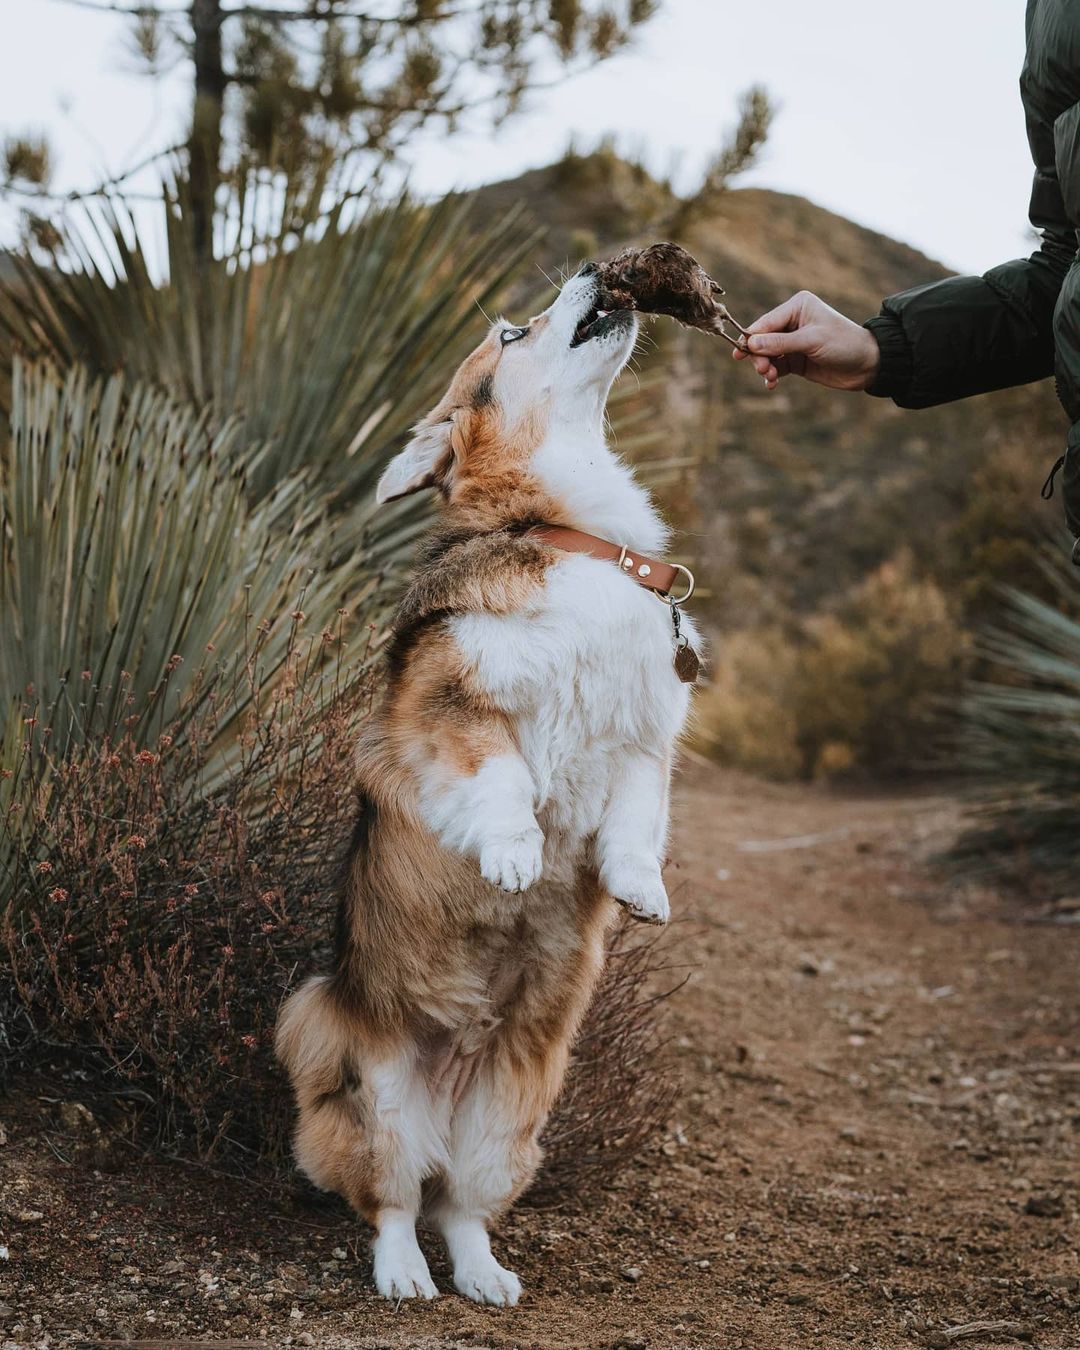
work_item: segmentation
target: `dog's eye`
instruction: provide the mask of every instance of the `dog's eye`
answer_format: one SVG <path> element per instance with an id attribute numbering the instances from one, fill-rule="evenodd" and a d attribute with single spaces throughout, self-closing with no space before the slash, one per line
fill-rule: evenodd
<path id="1" fill-rule="evenodd" d="M 527 327 L 505 328 L 501 334 L 501 341 L 504 346 L 508 344 L 521 339 L 526 336 L 529 331 Z"/>

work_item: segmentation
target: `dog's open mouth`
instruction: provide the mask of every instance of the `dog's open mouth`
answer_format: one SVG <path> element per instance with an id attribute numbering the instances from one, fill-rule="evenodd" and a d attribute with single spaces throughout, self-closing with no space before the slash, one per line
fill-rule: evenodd
<path id="1" fill-rule="evenodd" d="M 630 318 L 631 312 L 626 309 L 606 309 L 596 304 L 579 321 L 570 343 L 570 347 L 576 347 L 604 334 L 623 326 Z"/>

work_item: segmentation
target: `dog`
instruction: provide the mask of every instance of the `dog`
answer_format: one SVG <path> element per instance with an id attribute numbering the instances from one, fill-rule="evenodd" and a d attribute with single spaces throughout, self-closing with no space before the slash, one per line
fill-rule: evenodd
<path id="1" fill-rule="evenodd" d="M 341 906 L 334 969 L 303 982 L 281 1008 L 275 1044 L 299 1105 L 294 1149 L 300 1169 L 319 1187 L 339 1193 L 372 1224 L 375 1286 L 388 1299 L 437 1296 L 415 1229 L 420 1214 L 446 1241 L 456 1289 L 476 1302 L 516 1304 L 521 1282 L 493 1256 L 487 1226 L 528 1186 L 542 1157 L 538 1138 L 564 1078 L 572 1042 L 597 981 L 617 902 L 639 919 L 662 924 L 670 912 L 661 870 L 666 845 L 672 756 L 688 711 L 689 689 L 673 669 L 673 615 L 660 582 L 686 570 L 656 560 L 669 536 L 647 493 L 605 442 L 605 400 L 634 347 L 638 321 L 630 311 L 603 312 L 596 266 L 587 263 L 546 311 L 521 327 L 498 321 L 379 481 L 380 503 L 434 486 L 442 496 L 442 522 L 427 539 L 388 640 L 386 698 L 363 732 L 356 759 L 357 819 Z"/>

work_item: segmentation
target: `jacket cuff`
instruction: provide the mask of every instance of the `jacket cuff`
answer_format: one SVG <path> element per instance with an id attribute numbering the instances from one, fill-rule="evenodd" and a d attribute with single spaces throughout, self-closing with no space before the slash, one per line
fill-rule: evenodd
<path id="1" fill-rule="evenodd" d="M 873 335 L 879 346 L 881 357 L 879 369 L 874 382 L 866 391 L 872 396 L 898 399 L 904 397 L 910 389 L 913 370 L 913 358 L 912 347 L 899 320 L 891 314 L 883 313 L 867 321 L 863 326 Z"/>

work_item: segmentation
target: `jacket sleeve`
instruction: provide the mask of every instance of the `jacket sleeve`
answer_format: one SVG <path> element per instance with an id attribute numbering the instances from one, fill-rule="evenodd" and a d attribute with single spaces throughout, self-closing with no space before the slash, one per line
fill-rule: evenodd
<path id="1" fill-rule="evenodd" d="M 1046 211 L 1037 209 L 1048 188 L 1057 194 L 1058 184 L 1037 173 L 1032 203 L 1032 221 L 1042 226 L 1042 246 L 1028 258 L 1008 262 L 979 277 L 954 277 L 914 288 L 884 300 L 880 314 L 866 323 L 881 348 L 881 366 L 870 394 L 892 398 L 900 407 L 918 409 L 1047 377 L 1054 372 L 1053 315 L 1059 291 L 1076 251 L 1076 236 L 1063 221 L 1048 225 Z"/>

